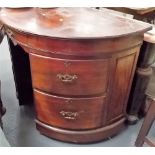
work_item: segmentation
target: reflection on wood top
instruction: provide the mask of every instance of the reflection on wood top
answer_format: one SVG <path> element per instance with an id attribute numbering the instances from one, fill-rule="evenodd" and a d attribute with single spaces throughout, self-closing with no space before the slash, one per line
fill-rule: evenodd
<path id="1" fill-rule="evenodd" d="M 38 35 L 46 36 L 50 37 L 67 38 L 74 38 L 78 39 L 83 38 L 112 38 L 122 36 L 124 36 L 135 33 L 143 33 L 152 28 L 149 24 L 143 22 L 125 18 L 114 15 L 110 13 L 106 10 L 99 11 L 95 9 L 91 8 L 55 8 L 51 9 L 31 8 L 20 8 L 16 9 L 4 8 L 0 12 L 0 20 L 6 25 L 17 30 Z"/>

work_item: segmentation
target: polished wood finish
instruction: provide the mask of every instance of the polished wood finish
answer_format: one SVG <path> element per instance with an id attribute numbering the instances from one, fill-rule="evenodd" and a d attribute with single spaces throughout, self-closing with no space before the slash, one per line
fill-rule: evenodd
<path id="1" fill-rule="evenodd" d="M 30 59 L 32 71 L 32 75 L 33 87 L 40 90 L 44 90 L 45 92 L 59 94 L 75 96 L 84 95 L 82 96 L 91 95 L 99 95 L 105 93 L 107 89 L 108 76 L 108 72 L 109 64 L 108 60 L 78 60 L 62 59 L 46 57 L 33 54 L 30 54 Z M 68 81 L 64 79 L 68 77 Z"/>
<path id="2" fill-rule="evenodd" d="M 114 136 L 119 133 L 124 129 L 125 129 L 125 125 L 124 124 L 125 118 L 123 118 L 118 121 L 112 124 L 105 126 L 107 127 L 96 128 L 98 129 L 86 130 L 66 130 L 61 128 L 57 128 L 50 125 L 50 126 L 41 122 L 38 120 L 36 120 L 36 126 L 39 131 L 44 135 L 51 137 L 58 140 L 62 140 L 67 142 L 80 143 L 89 143 L 101 141 L 104 139 L 106 139 Z"/>
<path id="3" fill-rule="evenodd" d="M 128 96 L 129 94 L 129 90 L 131 86 L 131 81 L 133 77 L 133 70 L 135 70 L 135 66 L 133 66 L 137 61 L 138 54 L 139 49 L 135 48 L 137 49 L 134 49 L 135 53 L 122 57 L 117 59 L 117 62 L 115 72 L 113 76 L 115 77 L 113 83 L 113 88 L 116 88 L 112 90 L 111 100 L 110 104 L 109 111 L 114 111 L 111 113 L 109 113 L 109 118 L 107 119 L 111 120 L 116 117 L 123 115 L 121 114 L 126 114 L 126 109 Z M 118 93 L 115 91 L 119 91 Z"/>
<path id="4" fill-rule="evenodd" d="M 130 94 L 129 98 L 127 111 L 128 113 L 128 123 L 131 124 L 135 124 L 139 119 L 139 118 L 144 116 L 146 110 L 145 110 L 147 106 L 145 103 L 146 97 L 145 92 L 149 82 L 152 72 L 152 70 L 151 65 L 154 63 L 155 59 L 155 34 L 149 31 L 149 32 L 144 34 L 144 41 L 142 46 L 140 50 L 140 54 L 138 59 L 137 68 L 134 77 Z M 133 18 L 139 20 L 145 21 L 150 23 L 154 23 L 155 19 L 155 7 L 145 8 L 128 8 L 121 7 L 114 8 L 116 7 L 112 8 L 108 8 L 110 9 L 124 13 L 130 14 L 133 15 Z"/>
<path id="5" fill-rule="evenodd" d="M 36 109 L 36 121 L 37 129 L 43 134 L 53 138 L 65 141 L 79 143 L 95 142 L 115 135 L 125 127 L 126 113 L 127 102 L 141 44 L 143 40 L 143 33 L 152 28 L 148 24 L 111 15 L 107 11 L 103 14 L 97 10 L 90 8 L 59 8 L 49 9 L 28 8 L 24 9 L 2 9 L 1 15 L 1 19 L 5 26 L 6 33 L 15 45 L 18 44 L 29 54 L 35 105 Z M 20 23 L 16 21 L 20 19 Z M 42 15 L 45 13 L 44 18 Z"/>
<path id="6" fill-rule="evenodd" d="M 13 28 L 21 32 L 24 32 L 28 34 L 33 34 L 46 37 L 59 38 L 60 40 L 67 39 L 89 39 L 104 38 L 114 38 L 133 34 L 138 33 L 142 33 L 149 29 L 150 26 L 139 21 L 135 22 L 134 20 L 125 19 L 118 16 L 112 15 L 106 11 L 105 12 L 100 12 L 96 9 L 84 8 L 67 8 L 41 9 L 41 13 L 44 14 L 44 21 L 40 19 L 40 13 L 38 13 L 39 8 L 31 8 L 17 9 L 19 8 L 11 9 L 7 8 L 7 9 L 3 8 L 1 11 L 1 18 L 2 22 L 9 27 Z M 35 43 L 30 42 L 30 46 Z M 101 23 L 99 24 L 93 24 L 95 23 Z M 51 14 L 53 15 L 51 19 Z M 26 20 L 29 19 L 29 22 Z M 110 31 L 106 30 L 110 29 Z M 51 23 L 54 25 L 49 24 Z M 49 13 L 46 12 L 49 11 Z M 7 18 L 6 16 L 7 13 Z"/>
<path id="7" fill-rule="evenodd" d="M 29 53 L 35 53 L 41 55 L 47 56 L 64 58 L 67 56 L 68 59 L 68 56 L 73 59 L 78 58 L 83 59 L 94 58 L 92 57 L 99 58 L 101 57 L 106 58 L 111 57 L 111 54 L 117 53 L 118 51 L 122 51 L 125 49 L 130 49 L 132 44 L 132 47 L 137 46 L 141 44 L 141 39 L 143 39 L 143 35 L 140 34 L 144 32 L 141 30 L 136 36 L 132 34 L 128 36 L 122 36 L 118 37 L 116 34 L 116 37 L 112 36 L 104 39 L 100 38 L 93 38 L 89 39 L 85 38 L 72 38 L 68 39 L 62 38 L 46 37 L 35 35 L 30 34 L 21 32 L 5 26 L 6 32 L 10 38 L 11 38 L 15 45 L 20 44 L 23 48 L 23 49 Z M 113 46 L 111 46 L 111 42 L 113 42 Z M 145 31 L 149 30 L 150 29 L 145 29 Z M 59 46 L 62 45 L 64 46 Z"/>
<path id="8" fill-rule="evenodd" d="M 89 129 L 101 127 L 105 124 L 105 120 L 103 119 L 105 116 L 106 111 L 105 104 L 106 106 L 105 100 L 105 96 L 93 97 L 85 98 L 71 98 L 55 96 L 47 94 L 44 93 L 36 90 L 34 90 L 36 109 L 37 113 L 37 117 L 41 122 L 49 124 L 49 125 L 52 124 L 52 126 L 58 127 L 66 129 L 77 129 L 75 130 Z"/>

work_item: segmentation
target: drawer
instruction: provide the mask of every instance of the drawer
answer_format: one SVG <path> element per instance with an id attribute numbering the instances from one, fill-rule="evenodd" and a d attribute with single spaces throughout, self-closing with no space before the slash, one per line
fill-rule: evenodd
<path id="1" fill-rule="evenodd" d="M 73 60 L 63 59 L 51 58 L 37 55 L 33 54 L 30 54 L 31 70 L 33 87 L 48 93 L 50 93 L 58 95 L 89 95 L 102 94 L 106 92 L 108 80 L 107 81 L 108 75 L 108 60 Z"/>
<path id="2" fill-rule="evenodd" d="M 44 93 L 37 90 L 34 90 L 34 94 L 36 110 L 37 114 L 37 119 L 46 124 L 57 127 L 68 129 L 85 129 L 96 128 L 101 126 L 105 123 L 104 122 L 103 118 L 105 118 L 105 97 L 103 96 L 99 97 L 87 98 L 69 98 L 59 97 L 47 94 Z"/>

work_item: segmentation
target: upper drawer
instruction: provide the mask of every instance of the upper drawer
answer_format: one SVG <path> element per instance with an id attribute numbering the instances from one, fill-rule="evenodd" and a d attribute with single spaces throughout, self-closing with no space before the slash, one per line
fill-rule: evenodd
<path id="1" fill-rule="evenodd" d="M 30 60 L 31 64 L 32 76 L 33 87 L 49 93 L 59 94 L 64 95 L 92 95 L 101 94 L 105 93 L 107 87 L 108 71 L 108 60 L 72 60 L 62 59 L 52 58 L 30 54 Z"/>

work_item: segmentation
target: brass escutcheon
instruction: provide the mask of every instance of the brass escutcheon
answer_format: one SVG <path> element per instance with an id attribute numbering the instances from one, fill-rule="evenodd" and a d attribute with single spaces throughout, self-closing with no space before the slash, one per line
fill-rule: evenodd
<path id="1" fill-rule="evenodd" d="M 62 116 L 66 119 L 75 120 L 79 114 L 77 113 L 79 112 L 75 112 L 65 111 L 60 111 L 61 116 Z"/>
<path id="2" fill-rule="evenodd" d="M 65 61 L 64 63 L 65 67 L 69 67 L 71 64 L 71 62 Z"/>
<path id="3" fill-rule="evenodd" d="M 77 75 L 63 74 L 59 73 L 58 75 L 57 73 L 57 77 L 61 82 L 66 83 L 72 83 L 78 78 Z"/>

